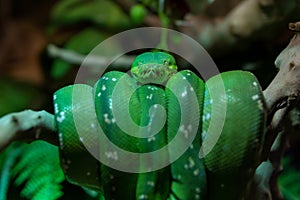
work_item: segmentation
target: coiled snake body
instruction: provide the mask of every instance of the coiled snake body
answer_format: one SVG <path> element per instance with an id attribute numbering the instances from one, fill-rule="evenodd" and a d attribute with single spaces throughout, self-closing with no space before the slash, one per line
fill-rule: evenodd
<path id="1" fill-rule="evenodd" d="M 170 199 L 190 200 L 195 199 L 240 199 L 258 164 L 263 142 L 266 113 L 264 107 L 264 98 L 259 84 L 255 76 L 248 72 L 242 71 L 235 71 L 225 72 L 211 78 L 205 83 L 191 71 L 187 70 L 176 72 L 177 68 L 175 60 L 170 54 L 158 52 L 140 54 L 134 61 L 131 70 L 132 77 L 125 73 L 116 71 L 109 72 L 103 75 L 94 87 L 82 84 L 77 84 L 60 89 L 54 95 L 55 115 L 60 138 L 60 150 L 62 167 L 66 176 L 70 182 L 102 192 L 106 199 L 155 199 L 159 200 Z M 168 145 L 167 151 L 163 151 L 158 157 L 162 160 L 169 160 L 170 164 L 158 169 L 135 173 L 118 170 L 100 162 L 87 151 L 87 145 L 91 148 L 107 144 L 95 140 L 97 134 L 94 130 L 95 124 L 99 124 L 109 141 L 126 151 L 139 153 L 154 152 L 159 150 Z M 137 165 L 143 171 L 151 163 L 158 162 L 157 157 L 153 156 L 147 162 L 141 159 Z M 211 151 L 202 158 L 198 156 L 203 143 L 209 147 L 213 145 Z M 224 125 L 219 136 L 209 129 L 218 130 L 218 120 L 222 120 Z M 117 152 L 105 152 L 105 156 L 115 159 L 119 159 Z M 171 142 L 176 139 L 178 134 L 181 138 L 172 147 Z"/>

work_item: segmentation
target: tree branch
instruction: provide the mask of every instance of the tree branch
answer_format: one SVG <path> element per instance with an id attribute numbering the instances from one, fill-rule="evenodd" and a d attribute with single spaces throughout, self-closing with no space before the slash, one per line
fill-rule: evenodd
<path id="1" fill-rule="evenodd" d="M 193 16 L 188 16 L 187 20 L 193 25 L 187 31 L 187 27 L 183 27 L 185 32 L 186 31 L 193 33 L 195 38 L 198 38 L 199 42 L 203 45 L 208 52 L 215 56 L 221 55 L 223 56 L 227 54 L 229 49 L 233 49 L 236 51 L 243 50 L 256 41 L 261 40 L 270 40 L 278 35 L 282 30 L 282 28 L 288 21 L 296 19 L 300 17 L 299 8 L 300 10 L 300 4 L 295 1 L 273 0 L 245 0 L 240 3 L 225 16 L 225 18 L 216 20 L 204 20 L 206 16 L 200 16 L 200 18 Z"/>
<path id="2" fill-rule="evenodd" d="M 267 163 L 272 163 L 266 167 L 266 161 L 261 164 L 264 170 L 266 175 L 260 176 L 256 187 L 262 187 L 258 190 L 265 198 L 261 199 L 268 199 L 279 200 L 283 199 L 278 186 L 278 177 L 282 169 L 281 161 L 284 153 L 287 147 L 288 135 L 290 133 L 291 123 L 289 116 L 290 111 L 295 108 L 300 98 L 300 87 L 299 83 L 300 73 L 300 41 L 299 32 L 296 32 L 294 36 L 286 48 L 280 53 L 275 62 L 275 64 L 279 70 L 278 73 L 264 92 L 268 110 L 268 125 L 266 133 L 263 153 L 264 155 L 263 160 L 268 159 Z M 299 22 L 289 26 L 291 30 L 297 30 Z M 257 170 L 256 174 L 260 172 Z"/>
<path id="3" fill-rule="evenodd" d="M 80 65 L 84 62 L 85 66 L 89 67 L 100 66 L 105 66 L 110 60 L 109 58 L 100 56 L 96 56 L 90 55 L 88 59 L 86 60 L 85 61 L 86 56 L 73 51 L 60 48 L 56 47 L 55 45 L 49 44 L 47 48 L 49 56 L 56 58 L 59 58 L 69 63 L 73 64 Z M 122 69 L 127 69 L 128 71 L 128 66 L 131 66 L 132 62 L 134 58 L 135 57 L 131 56 L 124 55 L 116 60 L 113 64 L 115 68 Z"/>
<path id="4" fill-rule="evenodd" d="M 56 127 L 54 117 L 53 115 L 45 111 L 38 111 L 26 110 L 21 112 L 8 114 L 1 118 L 0 119 L 0 150 L 2 150 L 9 145 L 12 141 L 27 141 L 29 142 L 40 139 L 48 142 L 55 145 L 58 145 L 58 140 Z"/>

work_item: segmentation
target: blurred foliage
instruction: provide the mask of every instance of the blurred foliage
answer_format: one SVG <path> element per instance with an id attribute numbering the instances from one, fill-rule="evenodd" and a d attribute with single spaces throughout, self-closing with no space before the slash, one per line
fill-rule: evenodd
<path id="1" fill-rule="evenodd" d="M 147 12 L 146 8 L 142 5 L 140 4 L 136 4 L 138 5 L 133 6 L 130 11 L 130 16 L 134 23 L 136 24 L 140 24 L 144 21 L 145 15 L 146 17 Z"/>
<path id="2" fill-rule="evenodd" d="M 61 183 L 64 179 L 63 173 L 59 163 L 59 156 L 58 147 L 52 145 L 48 143 L 41 141 L 36 141 L 28 145 L 21 145 L 17 148 L 21 148 L 19 158 L 11 170 L 15 185 L 19 186 L 23 184 L 24 186 L 21 191 L 20 195 L 29 199 L 36 200 L 54 200 L 62 196 Z"/>
<path id="3" fill-rule="evenodd" d="M 72 50 L 78 53 L 84 54 L 84 55 L 89 53 L 93 48 L 107 37 L 107 34 L 102 33 L 98 30 L 96 28 L 88 27 L 78 33 L 70 38 L 64 45 L 64 49 Z M 51 76 L 54 78 L 61 78 L 68 73 L 69 70 L 72 65 L 69 63 L 60 59 L 55 59 L 53 62 L 51 70 Z M 89 38 L 88 40 L 85 38 Z"/>
<path id="4" fill-rule="evenodd" d="M 283 171 L 281 175 L 279 177 L 279 186 L 282 193 L 285 199 L 286 200 L 299 200 L 300 198 L 300 172 L 298 168 L 292 164 L 292 159 L 290 156 L 286 156 L 283 160 Z"/>
<path id="5" fill-rule="evenodd" d="M 18 197 L 13 198 L 11 193 L 7 194 L 7 199 L 24 198 L 37 200 L 41 200 L 45 199 L 49 200 L 53 199 L 57 199 L 62 196 L 62 188 L 60 184 L 65 179 L 61 168 L 59 162 L 58 148 L 48 143 L 41 141 L 37 141 L 30 144 L 31 145 L 20 143 L 14 143 L 3 152 L 0 156 L 1 169 L 0 184 L 0 200 L 5 199 L 6 194 L 9 190 L 10 187 L 21 186 L 21 191 Z M 11 185 L 9 186 L 10 181 Z"/>
<path id="6" fill-rule="evenodd" d="M 61 1 L 55 5 L 52 11 L 51 18 L 51 24 L 56 28 L 63 26 L 65 26 L 82 22 L 87 22 L 91 23 L 96 26 L 108 28 L 112 28 L 119 29 L 129 26 L 129 19 L 127 15 L 123 13 L 121 9 L 111 1 L 107 0 L 86 1 L 78 0 L 68 0 L 66 1 Z"/>
<path id="7" fill-rule="evenodd" d="M 0 79 L 0 92 L 1 90 L 0 97 L 0 117 L 6 114 L 13 112 L 21 111 L 25 109 L 31 108 L 35 108 L 35 104 L 37 105 L 41 103 L 39 103 L 39 99 L 34 98 L 38 96 L 39 96 L 40 92 L 38 88 L 31 84 L 22 82 L 15 81 L 7 79 Z"/>

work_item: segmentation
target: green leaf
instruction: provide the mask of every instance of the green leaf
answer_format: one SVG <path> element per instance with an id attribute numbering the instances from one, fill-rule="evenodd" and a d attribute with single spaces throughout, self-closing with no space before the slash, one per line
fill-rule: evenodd
<path id="1" fill-rule="evenodd" d="M 104 34 L 97 30 L 93 28 L 87 28 L 85 29 L 74 36 L 65 44 L 65 48 L 68 49 L 70 49 L 82 54 L 87 54 L 100 43 L 109 36 L 105 34 Z"/>
<path id="2" fill-rule="evenodd" d="M 58 147 L 52 145 L 43 141 L 36 141 L 28 145 L 24 145 L 20 159 L 17 163 L 12 170 L 13 177 L 15 177 L 15 185 L 19 186 L 23 183 L 25 185 L 21 192 L 21 196 L 28 199 L 39 200 L 55 200 L 62 196 L 63 194 L 61 190 L 62 188 L 61 183 L 65 180 L 64 175 L 60 166 Z"/>
<path id="3" fill-rule="evenodd" d="M 144 22 L 144 19 L 147 14 L 147 11 L 145 7 L 141 4 L 136 4 L 138 5 L 133 6 L 130 11 L 130 16 L 134 23 L 139 25 L 140 24 Z"/>
<path id="4" fill-rule="evenodd" d="M 129 18 L 122 11 L 118 6 L 111 1 L 105 0 L 94 0 L 86 1 L 72 0 L 67 2 L 63 1 L 60 1 L 53 7 L 51 17 L 53 22 L 59 25 L 63 25 L 72 24 L 85 21 L 91 22 L 99 25 L 111 28 L 120 28 L 120 26 L 127 27 L 129 24 Z"/>
<path id="5" fill-rule="evenodd" d="M 24 83 L 25 82 L 15 82 L 7 79 L 4 79 L 0 80 L 0 116 L 2 116 L 11 112 L 21 111 L 22 110 L 27 109 L 33 106 L 33 102 L 37 102 L 37 97 L 39 97 L 39 92 L 37 88 L 32 85 Z"/>
<path id="6" fill-rule="evenodd" d="M 65 75 L 66 75 L 69 70 L 70 70 L 71 66 L 71 64 L 64 61 L 60 59 L 55 59 L 52 65 L 50 75 L 51 73 L 51 77 L 57 79 L 61 78 Z"/>
<path id="7" fill-rule="evenodd" d="M 93 28 L 86 28 L 68 40 L 64 46 L 64 49 L 71 50 L 77 53 L 84 55 L 88 54 L 92 50 L 105 39 L 107 38 L 107 35 L 102 33 L 97 30 Z M 55 59 L 52 65 L 51 72 L 51 77 L 58 79 L 61 78 L 67 74 L 72 66 L 70 63 L 61 59 L 57 58 L 58 59 Z"/>
<path id="8" fill-rule="evenodd" d="M 8 190 L 11 178 L 11 170 L 21 152 L 22 146 L 18 143 L 12 143 L 12 144 L 8 146 L 5 150 L 1 152 L 0 157 L 0 200 L 5 200 L 7 195 Z"/>
<path id="9" fill-rule="evenodd" d="M 300 199 L 300 171 L 295 168 L 291 163 L 291 159 L 289 157 L 285 157 L 283 161 L 284 169 L 284 170 L 280 176 L 279 177 L 278 184 L 279 182 L 279 187 L 283 195 L 285 200 L 296 200 Z"/>

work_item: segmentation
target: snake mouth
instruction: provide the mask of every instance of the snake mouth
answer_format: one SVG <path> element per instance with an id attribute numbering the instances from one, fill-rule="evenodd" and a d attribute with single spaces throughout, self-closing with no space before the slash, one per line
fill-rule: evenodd
<path id="1" fill-rule="evenodd" d="M 167 81 L 175 72 L 175 70 L 170 69 L 168 65 L 154 63 L 149 64 L 149 63 L 145 65 L 139 65 L 138 70 L 133 73 L 133 76 L 140 82 L 144 84 L 148 83 L 152 83 L 161 84 Z"/>
<path id="2" fill-rule="evenodd" d="M 145 70 L 142 70 L 140 74 L 141 76 L 146 78 L 146 77 L 148 78 L 153 77 L 151 78 L 160 77 L 162 76 L 166 73 L 163 73 L 162 68 L 163 68 L 162 66 L 154 65 L 153 67 L 149 67 Z"/>

